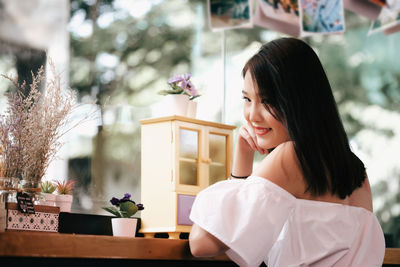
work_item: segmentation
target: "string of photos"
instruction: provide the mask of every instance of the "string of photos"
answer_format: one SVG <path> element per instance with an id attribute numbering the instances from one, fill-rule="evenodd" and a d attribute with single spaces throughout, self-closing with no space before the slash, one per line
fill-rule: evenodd
<path id="1" fill-rule="evenodd" d="M 371 25 L 367 35 L 382 32 L 387 35 L 400 31 L 400 0 L 254 0 L 208 0 L 209 20 L 210 27 L 214 31 L 222 31 L 227 29 L 242 28 L 250 28 L 254 25 L 266 28 L 296 37 L 302 37 L 317 34 L 334 34 L 343 33 L 345 29 L 344 9 L 354 12 L 371 20 Z M 254 2 L 256 7 L 252 8 Z"/>

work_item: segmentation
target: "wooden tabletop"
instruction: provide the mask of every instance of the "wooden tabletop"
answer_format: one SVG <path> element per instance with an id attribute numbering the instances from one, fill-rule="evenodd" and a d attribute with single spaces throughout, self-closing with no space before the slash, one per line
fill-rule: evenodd
<path id="1" fill-rule="evenodd" d="M 392 264 L 398 266 L 400 266 L 400 248 L 386 248 L 386 250 L 383 264 Z"/>
<path id="2" fill-rule="evenodd" d="M 0 234 L 0 257 L 33 257 L 56 258 L 87 258 L 110 259 L 142 259 L 165 260 L 229 261 L 226 255 L 222 255 L 214 258 L 194 258 L 190 253 L 188 242 L 187 240 L 164 239 L 158 238 L 131 238 L 107 236 L 87 235 L 32 232 L 4 232 Z M 400 248 L 386 248 L 384 264 L 400 264 Z"/>
<path id="3" fill-rule="evenodd" d="M 153 238 L 136 238 L 90 235 L 67 234 L 53 233 L 27 232 L 4 232 L 0 234 L 0 256 L 15 257 L 40 257 L 51 258 L 55 257 L 64 258 L 87 258 L 122 259 L 144 259 L 167 260 L 200 260 L 229 261 L 229 259 L 224 255 L 213 258 L 196 258 L 192 256 L 189 249 L 188 240 Z"/>

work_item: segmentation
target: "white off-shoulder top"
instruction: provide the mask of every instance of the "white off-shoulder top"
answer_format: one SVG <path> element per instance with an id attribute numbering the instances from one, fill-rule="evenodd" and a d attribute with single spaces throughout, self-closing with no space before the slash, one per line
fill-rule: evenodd
<path id="1" fill-rule="evenodd" d="M 385 242 L 381 227 L 375 215 L 369 211 L 363 208 L 327 202 L 298 199 L 282 188 L 268 180 L 258 176 L 251 176 L 245 180 L 228 180 L 219 182 L 205 189 L 198 194 L 192 207 L 190 219 L 199 226 L 217 238 L 230 248 L 226 253 L 228 257 L 240 266 L 258 266 L 264 261 L 268 267 L 311 266 L 325 267 L 330 266 L 348 266 L 355 267 L 382 266 L 385 249 Z"/>

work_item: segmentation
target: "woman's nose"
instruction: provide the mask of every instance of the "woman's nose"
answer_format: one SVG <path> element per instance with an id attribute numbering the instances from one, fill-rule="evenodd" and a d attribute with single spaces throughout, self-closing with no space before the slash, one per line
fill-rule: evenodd
<path id="1" fill-rule="evenodd" d="M 258 103 L 254 103 L 253 105 L 252 103 L 250 110 L 249 119 L 252 121 L 260 121 L 262 116 L 261 115 L 260 105 Z"/>

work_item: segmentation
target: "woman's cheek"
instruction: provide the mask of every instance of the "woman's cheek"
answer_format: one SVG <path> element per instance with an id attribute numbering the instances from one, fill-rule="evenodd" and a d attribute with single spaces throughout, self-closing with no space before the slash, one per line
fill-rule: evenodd
<path id="1" fill-rule="evenodd" d="M 249 115 L 248 108 L 244 107 L 243 110 L 243 115 L 246 121 L 249 121 Z"/>

